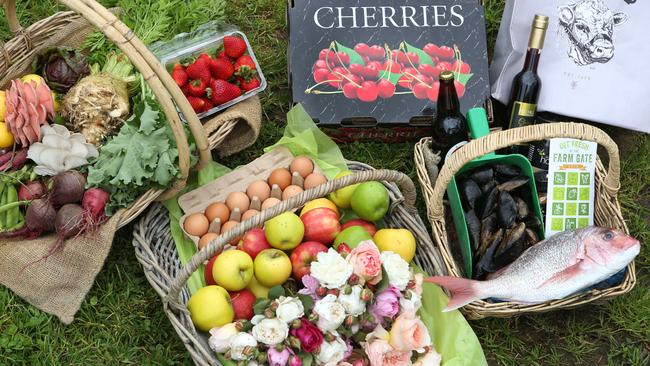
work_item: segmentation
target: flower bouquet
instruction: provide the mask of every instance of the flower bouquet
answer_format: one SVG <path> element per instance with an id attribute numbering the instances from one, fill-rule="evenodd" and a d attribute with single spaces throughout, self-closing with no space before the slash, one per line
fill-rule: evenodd
<path id="1" fill-rule="evenodd" d="M 272 288 L 267 299 L 257 299 L 253 307 L 255 314 L 250 321 L 242 320 L 211 329 L 208 343 L 224 363 L 230 361 L 240 365 L 299 366 L 303 365 L 358 366 L 439 365 L 441 358 L 434 348 L 427 328 L 418 315 L 421 305 L 423 275 L 415 273 L 406 261 L 399 255 L 390 251 L 381 252 L 371 239 L 360 243 L 352 250 L 345 243 L 318 254 L 310 267 L 311 273 L 302 277 L 302 286 L 291 286 L 291 282 Z"/>

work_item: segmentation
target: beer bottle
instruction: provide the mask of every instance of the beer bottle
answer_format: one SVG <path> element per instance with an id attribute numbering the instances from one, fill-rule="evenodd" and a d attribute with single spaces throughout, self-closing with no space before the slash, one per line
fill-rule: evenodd
<path id="1" fill-rule="evenodd" d="M 460 104 L 455 87 L 453 71 L 444 71 L 439 75 L 440 83 L 440 87 L 437 102 L 437 114 L 435 119 L 432 124 L 431 134 L 433 147 L 441 151 L 441 165 L 447 154 L 454 146 L 468 139 L 468 128 L 466 119 L 460 111 Z"/>
<path id="2" fill-rule="evenodd" d="M 514 78 L 511 91 L 511 95 L 505 128 L 514 128 L 534 124 L 537 108 L 537 103 L 541 87 L 541 80 L 537 73 L 537 69 L 540 58 L 541 50 L 543 48 L 546 31 L 548 27 L 549 17 L 542 15 L 535 15 L 532 25 L 527 52 L 523 69 Z"/>

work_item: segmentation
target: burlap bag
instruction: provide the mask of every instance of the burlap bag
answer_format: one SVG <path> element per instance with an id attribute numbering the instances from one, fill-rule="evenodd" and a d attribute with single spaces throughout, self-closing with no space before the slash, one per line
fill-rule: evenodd
<path id="1" fill-rule="evenodd" d="M 65 324 L 71 323 L 82 302 L 90 289 L 108 254 L 120 220 L 119 214 L 114 216 L 97 231 L 84 236 L 66 241 L 64 250 L 35 265 L 30 265 L 42 258 L 56 239 L 55 234 L 33 240 L 0 240 L 0 283 L 8 287 L 27 302 L 40 309 L 56 316 Z M 5 89 L 10 80 L 30 72 L 32 60 L 41 50 L 55 45 L 62 46 L 78 47 L 94 28 L 82 17 L 73 12 L 61 12 L 35 23 L 4 44 L 0 44 L 0 85 Z M 208 133 L 214 132 L 228 121 L 236 119 L 238 121 L 232 129 L 208 136 L 212 147 L 219 145 L 219 153 L 224 156 L 240 151 L 254 143 L 259 133 L 261 122 L 261 106 L 258 97 L 253 97 L 230 108 L 206 122 L 204 126 Z"/>

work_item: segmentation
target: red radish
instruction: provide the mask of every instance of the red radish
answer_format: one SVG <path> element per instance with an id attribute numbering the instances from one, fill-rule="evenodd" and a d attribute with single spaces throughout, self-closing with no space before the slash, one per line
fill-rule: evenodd
<path id="1" fill-rule="evenodd" d="M 59 174 L 53 177 L 52 181 L 53 183 L 51 192 L 49 197 L 50 201 L 53 205 L 58 206 L 69 203 L 74 203 L 81 202 L 84 194 L 84 188 L 86 181 L 85 177 L 79 172 L 74 170 L 70 170 Z"/>
<path id="2" fill-rule="evenodd" d="M 21 237 L 27 239 L 33 239 L 45 233 L 48 233 L 54 231 L 55 227 L 56 210 L 48 200 L 44 199 L 36 199 L 27 208 L 25 219 L 25 224 L 22 228 L 8 232 L 0 233 L 0 238 L 12 238 Z"/>
<path id="3" fill-rule="evenodd" d="M 106 219 L 105 212 L 105 207 L 109 201 L 110 197 L 109 193 L 104 190 L 100 188 L 89 188 L 83 195 L 82 204 L 83 210 L 90 215 L 90 222 L 100 223 Z"/>
<path id="4" fill-rule="evenodd" d="M 21 201 L 31 201 L 43 197 L 47 193 L 47 189 L 43 183 L 39 181 L 32 181 L 20 186 L 18 193 L 18 199 Z"/>

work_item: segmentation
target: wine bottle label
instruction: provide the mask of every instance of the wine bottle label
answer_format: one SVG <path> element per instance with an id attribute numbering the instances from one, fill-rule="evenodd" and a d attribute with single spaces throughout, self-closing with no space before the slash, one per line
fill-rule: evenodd
<path id="1" fill-rule="evenodd" d="M 515 101 L 513 105 L 512 113 L 510 117 L 509 128 L 513 128 L 531 125 L 535 123 L 535 118 L 536 114 L 537 104 L 526 103 L 522 102 Z"/>
<path id="2" fill-rule="evenodd" d="M 532 166 L 545 170 L 548 169 L 549 161 L 549 143 L 548 139 L 543 141 L 535 141 L 527 144 L 521 145 L 517 145 L 513 146 L 512 153 L 515 153 L 523 155 L 530 161 Z"/>

